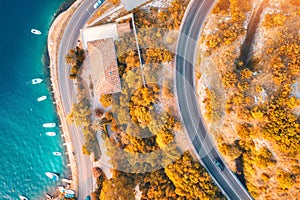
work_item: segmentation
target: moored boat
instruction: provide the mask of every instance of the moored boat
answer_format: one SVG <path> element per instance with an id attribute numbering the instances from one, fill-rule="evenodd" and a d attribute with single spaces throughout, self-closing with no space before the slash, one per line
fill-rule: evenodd
<path id="1" fill-rule="evenodd" d="M 47 96 L 42 96 L 38 98 L 37 97 L 37 101 L 40 101 L 38 102 L 43 101 L 47 99 Z"/>
<path id="2" fill-rule="evenodd" d="M 36 79 L 32 79 L 32 84 L 38 84 L 42 82 L 44 80 L 40 78 L 34 78 Z"/>
<path id="3" fill-rule="evenodd" d="M 22 195 L 19 195 L 19 199 L 22 200 L 28 200 L 28 198 Z"/>
<path id="4" fill-rule="evenodd" d="M 61 193 L 70 194 L 74 194 L 76 193 L 72 190 L 66 189 L 62 186 L 59 186 L 58 188 Z"/>
<path id="5" fill-rule="evenodd" d="M 57 125 L 54 123 L 45 123 L 44 122 L 43 127 L 48 128 L 55 127 Z"/>
<path id="6" fill-rule="evenodd" d="M 45 134 L 48 136 L 56 136 L 56 132 L 46 132 Z"/>
<path id="7" fill-rule="evenodd" d="M 72 190 L 65 190 L 65 193 L 68 194 L 74 194 L 76 193 Z"/>
<path id="8" fill-rule="evenodd" d="M 36 29 L 31 29 L 31 33 L 38 35 L 42 34 L 40 33 L 42 32 Z"/>
<path id="9" fill-rule="evenodd" d="M 46 172 L 46 174 L 45 172 L 46 176 L 53 180 L 57 180 L 58 179 L 58 175 L 52 172 Z"/>
<path id="10" fill-rule="evenodd" d="M 61 156 L 63 154 L 60 152 L 53 152 L 53 155 L 57 156 Z"/>

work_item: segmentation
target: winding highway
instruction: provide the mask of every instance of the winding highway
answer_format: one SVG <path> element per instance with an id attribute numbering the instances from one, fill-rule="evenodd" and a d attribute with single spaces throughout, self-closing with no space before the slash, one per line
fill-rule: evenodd
<path id="1" fill-rule="evenodd" d="M 64 111 L 66 114 L 70 113 L 73 102 L 76 102 L 74 82 L 68 78 L 69 76 L 69 71 L 68 67 L 65 63 L 64 56 L 68 53 L 69 49 L 76 47 L 77 43 L 80 33 L 80 29 L 82 29 L 91 15 L 95 10 L 93 6 L 96 0 L 84 0 L 79 6 L 73 15 L 66 27 L 61 41 L 58 60 L 58 79 L 61 97 Z M 83 155 L 82 150 L 82 146 L 84 143 L 83 133 L 74 125 L 70 125 L 69 130 L 72 136 L 72 141 L 76 158 L 77 165 L 78 171 L 78 180 L 79 184 L 78 193 L 78 199 L 82 200 L 86 198 L 86 196 L 90 194 L 93 189 L 92 164 L 91 159 L 87 156 Z"/>
<path id="2" fill-rule="evenodd" d="M 251 200 L 252 198 L 246 189 L 226 165 L 222 159 L 215 146 L 213 141 L 207 132 L 200 112 L 198 108 L 197 100 L 195 92 L 196 89 L 194 83 L 194 63 L 196 55 L 197 44 L 201 28 L 205 20 L 215 1 L 211 0 L 192 0 L 189 5 L 182 23 L 181 29 L 178 42 L 176 56 L 176 69 L 175 82 L 178 101 L 182 119 L 186 129 L 202 163 L 221 190 L 224 195 L 229 199 L 236 200 Z M 221 167 L 217 166 L 221 163 Z"/>

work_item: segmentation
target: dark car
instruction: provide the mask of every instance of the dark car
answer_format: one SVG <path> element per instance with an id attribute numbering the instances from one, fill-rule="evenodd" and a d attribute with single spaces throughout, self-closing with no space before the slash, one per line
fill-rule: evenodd
<path id="1" fill-rule="evenodd" d="M 222 172 L 224 169 L 225 168 L 223 163 L 221 163 L 223 162 L 217 159 L 215 160 L 214 161 L 215 164 Z"/>
<path id="2" fill-rule="evenodd" d="M 86 196 L 86 200 L 91 200 L 91 198 L 88 194 L 88 196 Z"/>

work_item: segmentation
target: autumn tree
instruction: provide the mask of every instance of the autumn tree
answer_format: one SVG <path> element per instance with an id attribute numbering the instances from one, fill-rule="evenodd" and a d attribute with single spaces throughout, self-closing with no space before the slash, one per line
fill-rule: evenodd
<path id="1" fill-rule="evenodd" d="M 100 195 L 100 199 L 103 200 L 133 200 L 135 199 L 134 188 L 135 187 L 134 182 L 131 177 L 122 172 L 113 171 L 113 177 L 110 179 L 104 181 L 102 189 Z"/>
<path id="2" fill-rule="evenodd" d="M 71 65 L 70 73 L 69 75 L 71 79 L 77 78 L 76 77 L 76 76 L 85 58 L 85 54 L 84 50 L 77 46 L 76 47 L 75 49 L 70 49 L 68 53 L 68 54 L 65 55 L 65 60 L 68 65 Z"/>
<path id="3" fill-rule="evenodd" d="M 279 187 L 283 189 L 288 189 L 292 187 L 296 182 L 295 181 L 295 176 L 292 174 L 288 172 L 282 170 L 278 170 L 280 171 L 277 171 L 277 178 L 276 176 L 278 183 Z"/>
<path id="4" fill-rule="evenodd" d="M 139 184 L 142 195 L 141 199 L 144 200 L 173 200 L 178 199 L 178 195 L 175 192 L 175 187 L 170 179 L 168 178 L 163 169 L 160 169 L 160 170 L 149 172 L 144 175 L 141 179 L 142 179 Z"/>
<path id="5" fill-rule="evenodd" d="M 102 94 L 101 93 L 100 98 L 99 100 L 103 107 L 105 107 L 105 108 L 110 106 L 112 103 L 112 94 Z"/>
<path id="6" fill-rule="evenodd" d="M 179 197 L 186 199 L 222 199 L 222 194 L 214 184 L 211 179 L 209 175 L 205 170 L 200 164 L 199 162 L 194 161 L 188 152 L 185 152 L 180 159 L 165 168 L 165 171 L 167 175 L 176 187 L 175 192 Z"/>
<path id="7" fill-rule="evenodd" d="M 150 86 L 146 87 L 142 87 L 140 88 L 132 95 L 131 100 L 129 103 L 129 111 L 133 122 L 137 124 L 141 127 L 144 128 L 149 125 L 149 124 L 151 120 L 151 113 L 150 113 L 154 108 L 154 104 L 157 103 L 157 93 L 155 93 L 153 87 L 157 87 L 155 86 Z"/>

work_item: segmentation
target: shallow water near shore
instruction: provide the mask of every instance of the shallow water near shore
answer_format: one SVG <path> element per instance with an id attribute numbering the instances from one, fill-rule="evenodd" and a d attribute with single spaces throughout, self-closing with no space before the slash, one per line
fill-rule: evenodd
<path id="1" fill-rule="evenodd" d="M 42 124 L 48 122 L 54 122 L 58 123 L 55 109 L 49 87 L 50 83 L 46 66 L 43 66 L 42 59 L 43 52 L 45 48 L 47 38 L 47 34 L 54 16 L 54 14 L 65 0 L 30 0 L 26 1 L 0 1 L 0 23 L 1 27 L 0 36 L 0 112 L 1 119 L 0 124 L 0 156 L 1 160 L 0 169 L 0 199 L 11 199 L 16 200 L 20 194 L 27 196 L 30 200 L 37 199 L 44 199 L 44 193 L 54 190 L 59 181 L 53 181 L 44 175 L 48 171 L 59 173 L 62 177 L 69 176 L 66 165 L 66 158 L 52 155 L 52 152 L 57 151 L 65 152 L 58 127 L 54 128 L 43 128 Z M 30 80 L 34 78 L 41 78 L 45 80 L 40 84 L 32 85 Z M 34 35 L 29 31 L 33 28 L 42 31 L 42 35 Z M 45 131 L 54 131 L 58 134 L 54 137 L 45 136 Z M 48 96 L 45 101 L 38 102 L 37 98 L 44 95 Z"/>

